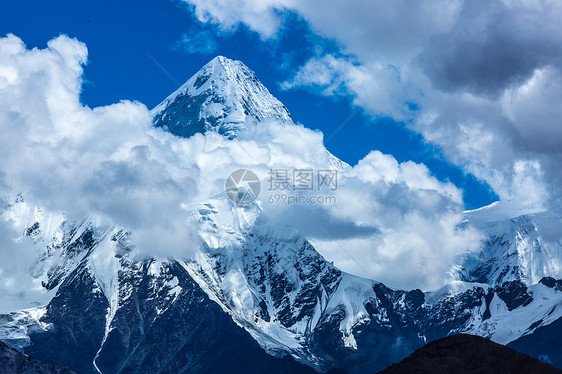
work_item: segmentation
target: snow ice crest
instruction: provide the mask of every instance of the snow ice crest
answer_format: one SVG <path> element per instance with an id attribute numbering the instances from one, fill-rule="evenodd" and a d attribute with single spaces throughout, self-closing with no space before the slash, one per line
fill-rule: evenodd
<path id="1" fill-rule="evenodd" d="M 254 72 L 241 62 L 218 56 L 212 60 L 202 68 L 184 84 L 152 110 L 155 126 L 166 128 L 169 132 L 182 137 L 189 137 L 197 133 L 204 133 L 208 131 L 215 131 L 230 138 L 235 137 L 243 127 L 269 119 L 279 120 L 283 122 L 293 122 L 290 113 L 282 103 L 269 93 L 267 89 L 257 78 Z"/>

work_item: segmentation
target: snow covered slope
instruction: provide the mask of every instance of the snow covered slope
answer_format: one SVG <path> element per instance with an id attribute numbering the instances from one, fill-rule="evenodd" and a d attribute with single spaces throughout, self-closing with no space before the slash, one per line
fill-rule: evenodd
<path id="1" fill-rule="evenodd" d="M 152 110 L 155 126 L 164 127 L 173 134 L 184 137 L 189 137 L 196 133 L 203 133 L 207 131 L 214 131 L 229 137 L 235 137 L 242 127 L 268 119 L 274 119 L 282 121 L 293 121 L 286 107 L 274 97 L 269 92 L 257 78 L 252 70 L 239 61 L 234 61 L 218 55 L 201 69 L 183 85 Z"/>
<path id="2" fill-rule="evenodd" d="M 143 355 L 163 355 L 167 360 L 158 364 L 159 371 L 166 368 L 181 347 L 210 348 L 192 335 L 192 331 L 205 331 L 212 327 L 221 332 L 228 320 L 245 329 L 265 351 L 278 358 L 288 355 L 319 370 L 341 367 L 359 373 L 382 368 L 402 358 L 428 341 L 460 332 L 478 334 L 505 344 L 530 335 L 536 330 L 560 320 L 562 313 L 562 286 L 552 278 L 545 278 L 538 284 L 529 287 L 517 280 L 494 286 L 486 284 L 455 282 L 435 292 L 393 290 L 377 282 L 343 273 L 322 258 L 296 229 L 271 225 L 257 204 L 238 206 L 223 196 L 192 208 L 198 217 L 203 243 L 195 259 L 174 259 L 160 260 L 141 257 L 129 246 L 126 232 L 87 221 L 75 224 L 64 223 L 60 226 L 68 227 L 58 245 L 58 263 L 51 262 L 44 287 L 56 287 L 56 296 L 44 307 L 11 312 L 0 317 L 0 339 L 40 359 L 70 367 L 79 373 L 119 372 L 119 367 L 136 373 L 154 369 Z M 212 303 L 227 316 L 226 320 L 214 311 L 214 319 L 199 320 L 196 326 L 191 323 L 206 314 L 198 307 L 202 302 L 213 311 Z M 162 352 L 163 336 L 171 336 L 166 344 L 166 353 Z M 211 365 L 209 360 L 197 360 L 197 365 Z M 181 365 L 195 365 L 189 359 Z M 70 338 L 77 344 L 67 345 Z M 41 228 L 33 222 L 30 227 Z M 220 345 L 227 344 L 221 337 Z"/>
<path id="3" fill-rule="evenodd" d="M 562 217 L 546 212 L 525 214 L 511 218 L 505 218 L 501 215 L 493 214 L 492 209 L 497 213 L 502 208 L 496 204 L 491 206 L 467 213 L 467 223 L 475 226 L 487 233 L 488 237 L 481 251 L 474 253 L 467 254 L 458 268 L 457 276 L 459 280 L 486 283 L 493 285 L 500 285 L 507 281 L 519 280 L 530 286 L 536 284 L 544 277 L 562 278 Z"/>
<path id="4" fill-rule="evenodd" d="M 226 199 L 216 199 L 198 208 L 203 246 L 196 261 L 183 264 L 202 289 L 256 339 L 264 349 L 275 355 L 289 353 L 299 360 L 320 369 L 346 364 L 348 368 L 372 367 L 376 361 L 390 361 L 426 342 L 455 333 L 466 332 L 483 336 L 503 344 L 516 340 L 540 327 L 556 321 L 562 317 L 562 291 L 545 282 L 528 286 L 519 279 L 497 285 L 456 281 L 437 291 L 424 294 L 420 290 L 406 291 L 392 290 L 377 282 L 343 273 L 324 260 L 297 230 L 286 227 L 271 227 L 256 205 L 236 206 Z M 333 346 L 321 346 L 316 343 L 327 338 L 326 331 Z M 382 343 L 394 345 L 395 351 L 384 348 Z M 363 357 L 364 352 L 370 352 L 370 357 Z M 380 355 L 382 349 L 388 356 Z"/>
<path id="5" fill-rule="evenodd" d="M 338 327 L 345 345 L 354 346 L 354 339 L 349 329 L 368 314 L 362 302 L 375 294 L 372 287 L 376 282 L 343 273 L 325 260 L 302 235 L 292 228 L 270 225 L 256 204 L 236 206 L 227 198 L 212 200 L 196 210 L 202 225 L 201 230 L 203 246 L 196 260 L 185 264 L 186 268 L 201 287 L 258 340 L 263 347 L 273 354 L 285 354 L 290 353 L 308 363 L 323 363 L 310 352 L 308 344 L 313 331 L 322 323 L 322 319 L 337 310 L 344 312 Z"/>
<path id="6" fill-rule="evenodd" d="M 281 359 L 269 355 L 214 302 L 200 289 L 183 266 L 186 260 L 146 258 L 129 244 L 129 233 L 114 227 L 105 227 L 92 218 L 76 223 L 60 220 L 59 227 L 52 231 L 47 230 L 49 214 L 31 207 L 21 197 L 8 211 L 16 221 L 29 227 L 22 230 L 22 236 L 35 236 L 38 254 L 34 275 L 44 291 L 45 305 L 0 314 L 0 340 L 38 359 L 67 366 L 80 373 L 111 373 L 182 372 L 193 370 L 197 372 L 279 372 L 313 373 L 313 371 L 289 358 Z M 52 237 L 53 232 L 61 234 Z"/>

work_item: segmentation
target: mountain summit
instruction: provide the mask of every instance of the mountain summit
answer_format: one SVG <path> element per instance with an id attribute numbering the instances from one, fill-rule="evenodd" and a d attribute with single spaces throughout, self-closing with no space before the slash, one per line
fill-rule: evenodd
<path id="1" fill-rule="evenodd" d="M 253 71 L 240 61 L 232 60 L 222 56 L 217 56 L 202 68 L 185 83 L 156 107 L 152 111 L 155 127 L 165 127 L 169 132 L 181 137 L 189 137 L 197 133 L 204 133 L 208 131 L 214 131 L 231 138 L 235 137 L 241 128 L 247 124 L 259 122 L 269 119 L 279 120 L 285 122 L 292 122 L 291 115 L 285 106 L 271 94 L 267 89 L 258 79 Z"/>

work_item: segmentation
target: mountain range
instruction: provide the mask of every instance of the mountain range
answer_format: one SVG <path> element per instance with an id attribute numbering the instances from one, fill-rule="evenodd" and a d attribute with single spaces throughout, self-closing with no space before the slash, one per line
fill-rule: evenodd
<path id="1" fill-rule="evenodd" d="M 132 245 L 129 231 L 87 216 L 81 221 L 69 221 L 63 212 L 53 212 L 28 204 L 22 194 L 10 204 L 6 214 L 23 234 L 34 241 L 38 255 L 31 273 L 41 284 L 47 296 L 44 305 L 5 312 L 0 315 L 0 341 L 34 359 L 82 373 L 114 373 L 283 372 L 308 373 L 341 370 L 351 373 L 370 373 L 382 370 L 432 341 L 461 333 L 479 335 L 562 368 L 562 352 L 557 348 L 562 324 L 562 245 L 553 234 L 562 228 L 562 218 L 546 211 L 504 216 L 501 203 L 465 213 L 464 225 L 472 225 L 487 234 L 481 250 L 460 256 L 450 283 L 435 291 L 393 289 L 379 282 L 343 272 L 321 256 L 306 237 L 295 228 L 273 224 L 257 203 L 237 205 L 223 193 L 192 207 L 201 242 L 194 256 L 165 258 L 145 257 Z M 241 62 L 217 56 L 152 111 L 154 126 L 182 138 L 214 131 L 233 141 L 242 129 L 270 120 L 293 123 L 288 109 L 267 90 L 252 71 Z M 330 154 L 327 167 L 345 171 L 347 164 Z"/>

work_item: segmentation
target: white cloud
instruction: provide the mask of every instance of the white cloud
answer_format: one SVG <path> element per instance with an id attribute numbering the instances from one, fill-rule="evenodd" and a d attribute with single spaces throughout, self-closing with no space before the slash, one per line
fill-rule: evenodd
<path id="1" fill-rule="evenodd" d="M 267 197 L 280 191 L 262 191 L 261 198 L 265 212 L 273 222 L 292 225 L 309 238 L 320 252 L 342 269 L 361 276 L 371 276 L 394 287 L 431 289 L 441 286 L 449 277 L 448 273 L 458 254 L 478 248 L 482 238 L 479 232 L 469 228 L 457 227 L 463 218 L 462 192 L 452 184 L 440 182 L 433 177 L 425 166 L 411 162 L 399 163 L 392 156 L 373 151 L 352 168 L 338 174 L 338 189 L 327 194 L 336 198 L 336 204 L 299 204 L 288 206 L 281 204 L 267 204 Z M 326 167 L 328 161 L 325 153 L 319 152 L 314 159 L 310 153 L 323 143 L 320 134 L 299 126 L 289 128 L 272 123 L 258 129 L 240 133 L 240 143 L 261 162 L 247 160 L 246 166 L 257 172 L 266 185 L 268 168 L 286 169 L 291 167 L 321 169 Z"/>
<path id="2" fill-rule="evenodd" d="M 550 65 L 536 70 L 529 80 L 518 86 L 506 90 L 500 100 L 503 115 L 510 120 L 510 123 L 517 132 L 513 134 L 515 141 L 530 150 L 539 153 L 558 153 L 562 142 L 562 133 L 561 129 L 562 107 L 560 100 L 562 96 L 562 73 Z"/>
<path id="3" fill-rule="evenodd" d="M 265 0 L 255 1 L 235 0 L 231 1 L 213 0 L 208 1 L 195 1 L 187 3 L 193 6 L 197 17 L 201 22 L 212 22 L 217 24 L 224 30 L 231 31 L 243 23 L 252 30 L 257 32 L 265 38 L 273 36 L 278 30 L 281 23 L 279 19 L 278 10 L 283 8 L 284 5 L 282 1 L 275 1 Z"/>
<path id="4" fill-rule="evenodd" d="M 363 228 L 374 228 L 371 234 L 339 238 L 335 241 L 330 238 L 312 238 L 314 242 L 331 258 L 338 258 L 343 269 L 358 274 L 365 274 L 357 263 L 368 264 L 367 269 L 378 279 L 394 287 L 431 289 L 441 286 L 447 278 L 447 274 L 457 255 L 467 250 L 475 250 L 479 248 L 481 238 L 479 233 L 471 229 L 461 229 L 457 226 L 462 219 L 462 196 L 460 191 L 450 183 L 441 183 L 431 176 L 425 166 L 411 162 L 399 163 L 391 156 L 375 151 L 369 154 L 350 171 L 344 174 L 336 195 L 339 204 L 329 207 L 330 216 L 341 221 L 350 221 Z M 341 245 L 357 260 L 352 261 L 342 254 Z"/>
<path id="5" fill-rule="evenodd" d="M 182 208 L 222 193 L 226 176 L 238 168 L 247 167 L 257 172 L 265 182 L 270 168 L 325 168 L 329 163 L 329 156 L 322 148 L 323 134 L 297 125 L 284 125 L 274 122 L 247 127 L 236 141 L 229 141 L 218 134 L 196 135 L 188 139 L 180 139 L 152 127 L 149 111 L 142 103 L 124 102 L 91 109 L 80 104 L 82 66 L 88 58 L 85 44 L 64 36 L 52 40 L 45 50 L 28 50 L 17 37 L 0 38 L 0 123 L 3 135 L 0 139 L 0 171 L 5 174 L 4 183 L 12 194 L 23 192 L 30 203 L 54 211 L 63 211 L 76 220 L 92 214 L 105 222 L 132 230 L 134 243 L 147 253 L 165 256 L 174 255 L 189 256 L 197 242 L 194 223 L 189 221 L 191 213 Z M 460 252 L 478 246 L 479 233 L 457 227 L 463 214 L 461 192 L 451 184 L 438 182 L 424 166 L 409 162 L 400 164 L 392 156 L 373 151 L 350 170 L 341 175 L 338 189 L 334 192 L 338 204 L 285 206 L 268 204 L 262 195 L 262 207 L 273 222 L 293 225 L 313 239 L 322 253 L 346 269 L 364 276 L 363 270 L 348 264 L 349 256 L 335 246 L 331 234 L 377 278 L 393 286 L 431 288 L 444 283 L 453 258 Z M 0 257 L 15 256 L 7 246 L 0 249 Z M 320 230 L 316 222 L 333 234 Z"/>
<path id="6" fill-rule="evenodd" d="M 562 99 L 562 33 L 559 26 L 562 9 L 561 2 L 548 0 L 526 1 L 450 1 L 392 2 L 334 1 L 330 2 L 262 1 L 247 0 L 235 10 L 224 1 L 214 1 L 211 6 L 199 0 L 184 0 L 215 22 L 245 23 L 265 37 L 272 37 L 282 21 L 284 13 L 275 10 L 298 12 L 318 35 L 336 40 L 341 47 L 341 56 L 316 56 L 298 69 L 293 79 L 284 84 L 285 88 L 300 86 L 312 87 L 323 95 L 352 95 L 355 104 L 374 114 L 387 114 L 398 120 L 411 120 L 411 128 L 442 149 L 447 158 L 490 184 L 503 200 L 559 210 L 561 206 L 562 132 L 559 104 Z M 417 56 L 372 100 L 365 100 L 398 65 L 411 56 Z M 269 17 L 278 17 L 274 27 L 264 32 L 252 25 L 260 18 L 246 9 L 259 9 Z M 411 101 L 416 102 L 422 110 L 410 113 L 404 105 Z"/>
<path id="7" fill-rule="evenodd" d="M 403 76 L 408 74 L 408 67 L 404 67 L 400 71 L 398 67 L 376 62 L 361 64 L 349 57 L 336 57 L 331 54 L 310 58 L 304 65 L 300 67 L 291 79 L 281 84 L 282 89 L 290 89 L 296 87 L 310 88 L 314 91 L 318 91 L 327 96 L 351 96 L 355 105 L 359 107 L 367 107 L 371 113 L 389 115 L 399 121 L 403 121 L 411 119 L 413 115 L 407 104 L 419 100 L 422 91 L 415 89 Z"/>
<path id="8" fill-rule="evenodd" d="M 341 1 L 324 1 L 316 0 L 308 1 L 286 0 L 238 0 L 234 1 L 220 0 L 205 1 L 201 0 L 182 0 L 192 6 L 200 21 L 216 23 L 226 28 L 232 28 L 242 24 L 259 33 L 264 38 L 274 37 L 281 27 L 285 11 L 295 11 L 304 17 L 319 35 L 340 41 L 345 49 L 353 53 L 362 52 L 361 59 L 371 61 L 391 56 L 396 64 L 409 56 L 410 50 L 420 48 L 427 37 L 437 32 L 442 32 L 449 29 L 458 11 L 460 0 L 449 0 L 438 2 L 426 0 L 413 3 L 405 0 L 395 1 L 391 4 L 382 0 L 366 2 L 361 0 Z"/>
<path id="9" fill-rule="evenodd" d="M 21 237 L 21 233 L 15 229 L 14 223 L 0 215 L 0 313 L 4 313 L 31 306 L 27 302 L 27 300 L 36 300 L 45 301 L 44 296 L 45 292 L 41 289 L 41 285 L 30 276 L 30 271 L 37 256 L 37 251 L 32 240 L 27 237 Z M 8 201 L 0 201 L 3 207 Z M 7 191 L 1 191 L 3 195 Z"/>
<path id="10" fill-rule="evenodd" d="M 0 78 L 4 83 L 0 93 L 0 121 L 3 133 L 0 143 L 0 169 L 6 175 L 5 182 L 14 193 L 23 192 L 28 200 L 47 209 L 66 211 L 73 219 L 80 219 L 89 214 L 100 215 L 111 223 L 136 230 L 137 234 L 146 236 L 142 230 L 166 230 L 177 222 L 169 218 L 169 211 L 179 212 L 179 203 L 193 192 L 195 183 L 181 171 L 181 166 L 165 158 L 174 156 L 164 146 L 165 134 L 150 135 L 146 132 L 151 126 L 151 117 L 146 107 L 138 103 L 125 102 L 93 109 L 82 106 L 79 100 L 81 86 L 82 64 L 86 61 L 87 51 L 84 44 L 64 36 L 51 40 L 45 50 L 27 50 L 21 41 L 13 35 L 0 39 L 1 71 L 10 71 L 9 75 Z M 138 221 L 138 217 L 152 217 L 154 226 Z M 156 245 L 160 240 L 145 241 L 147 246 Z M 161 235 L 179 240 L 183 236 Z"/>

